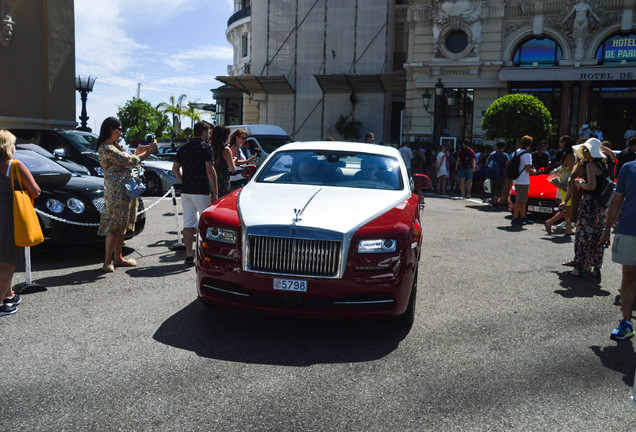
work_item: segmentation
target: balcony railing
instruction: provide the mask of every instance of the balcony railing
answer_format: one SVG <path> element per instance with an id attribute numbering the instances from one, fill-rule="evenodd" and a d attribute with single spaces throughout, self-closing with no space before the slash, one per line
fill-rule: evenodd
<path id="1" fill-rule="evenodd" d="M 244 18 L 251 16 L 251 6 L 249 6 L 245 8 L 238 11 L 231 16 L 228 20 L 227 27 L 229 27 L 235 22 Z"/>

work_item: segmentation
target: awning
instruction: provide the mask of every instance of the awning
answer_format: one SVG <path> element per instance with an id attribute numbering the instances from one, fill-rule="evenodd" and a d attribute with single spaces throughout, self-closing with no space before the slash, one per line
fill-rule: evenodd
<path id="1" fill-rule="evenodd" d="M 248 94 L 262 93 L 273 94 L 293 94 L 294 90 L 285 76 L 264 76 L 242 75 L 239 76 L 217 76 L 215 79 L 240 90 Z"/>
<path id="2" fill-rule="evenodd" d="M 406 83 L 405 74 L 397 73 L 393 74 L 373 74 L 369 75 L 347 74 L 319 75 L 313 75 L 324 93 L 398 93 L 406 91 Z"/>

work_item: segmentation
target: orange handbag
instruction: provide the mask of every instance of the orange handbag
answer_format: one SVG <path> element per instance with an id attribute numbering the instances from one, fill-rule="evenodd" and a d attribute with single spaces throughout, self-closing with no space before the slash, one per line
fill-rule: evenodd
<path id="1" fill-rule="evenodd" d="M 20 247 L 30 247 L 42 243 L 44 240 L 42 230 L 37 216 L 35 212 L 32 199 L 23 188 L 17 160 L 12 162 L 10 178 L 13 192 L 13 214 L 14 228 L 15 244 Z M 20 190 L 15 190 L 14 174 L 17 179 Z"/>

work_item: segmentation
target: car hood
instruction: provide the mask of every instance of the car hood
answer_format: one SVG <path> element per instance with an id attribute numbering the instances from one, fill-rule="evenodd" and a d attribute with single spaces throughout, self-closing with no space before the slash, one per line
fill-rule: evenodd
<path id="1" fill-rule="evenodd" d="M 246 227 L 269 225 L 295 225 L 301 227 L 309 227 L 344 233 L 352 232 L 372 220 L 408 199 L 411 192 L 403 190 L 398 191 L 320 186 L 267 184 L 251 182 L 240 193 L 238 202 L 239 214 Z M 298 220 L 294 222 L 296 212 L 302 212 Z"/>
<path id="2" fill-rule="evenodd" d="M 33 176 L 36 182 L 41 188 L 49 191 L 57 189 L 58 190 L 62 189 L 68 192 L 95 191 L 103 191 L 104 187 L 104 181 L 102 177 L 72 175 L 69 173 L 34 173 Z"/>
<path id="3" fill-rule="evenodd" d="M 166 161 L 147 161 L 147 160 L 142 162 L 142 167 L 146 168 L 147 167 L 172 171 L 173 163 L 174 162 Z"/>
<path id="4" fill-rule="evenodd" d="M 530 182 L 528 197 L 534 199 L 542 199 L 557 200 L 558 188 L 548 180 L 548 174 L 540 174 L 531 177 Z"/>

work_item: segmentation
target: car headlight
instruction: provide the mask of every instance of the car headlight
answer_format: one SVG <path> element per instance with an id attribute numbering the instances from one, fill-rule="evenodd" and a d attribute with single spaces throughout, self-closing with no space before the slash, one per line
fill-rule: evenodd
<path id="1" fill-rule="evenodd" d="M 52 212 L 57 214 L 62 213 L 64 207 L 63 203 L 55 199 L 48 199 L 46 202 L 46 206 L 48 210 Z"/>
<path id="2" fill-rule="evenodd" d="M 164 174 L 165 175 L 169 177 L 176 178 L 173 171 L 169 170 L 162 170 Z"/>
<path id="3" fill-rule="evenodd" d="M 392 239 L 372 239 L 370 240 L 361 240 L 358 246 L 358 253 L 388 253 L 395 252 L 397 248 L 397 241 Z"/>
<path id="4" fill-rule="evenodd" d="M 214 227 L 209 227 L 206 231 L 206 237 L 208 240 L 212 240 L 221 242 L 225 243 L 236 244 L 237 237 L 236 232 L 232 230 Z"/>
<path id="5" fill-rule="evenodd" d="M 81 214 L 85 211 L 85 207 L 84 203 L 80 200 L 75 198 L 69 198 L 67 201 L 67 205 L 70 210 L 77 214 Z"/>

